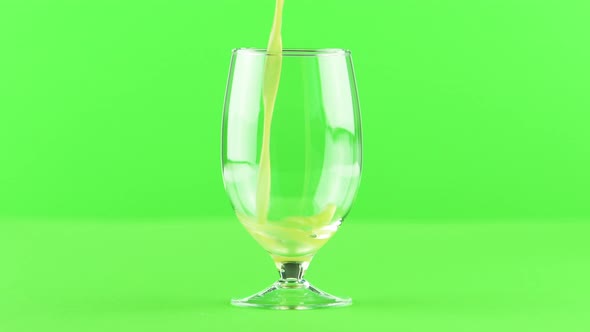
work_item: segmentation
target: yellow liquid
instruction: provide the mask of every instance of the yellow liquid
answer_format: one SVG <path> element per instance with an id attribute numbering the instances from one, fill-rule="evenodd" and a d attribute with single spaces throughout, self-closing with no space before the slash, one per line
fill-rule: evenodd
<path id="1" fill-rule="evenodd" d="M 263 134 L 258 179 L 256 203 L 256 210 L 259 224 L 266 223 L 268 213 L 271 183 L 270 182 L 270 139 L 272 116 L 273 111 L 279 84 L 282 61 L 282 41 L 281 36 L 282 14 L 284 0 L 277 0 L 273 25 L 271 31 L 270 38 L 267 49 L 268 56 L 266 58 L 264 73 L 263 88 L 264 119 L 263 126 Z"/>
<path id="2" fill-rule="evenodd" d="M 277 0 L 274 19 L 267 50 L 268 56 L 266 57 L 263 86 L 263 94 L 264 114 L 262 148 L 261 149 L 256 198 L 256 218 L 238 214 L 238 218 L 260 245 L 272 255 L 276 262 L 295 261 L 309 261 L 320 247 L 324 245 L 334 233 L 339 224 L 332 222 L 336 209 L 335 204 L 329 204 L 319 213 L 313 216 L 294 216 L 275 221 L 269 221 L 268 216 L 271 184 L 270 139 L 272 116 L 279 85 L 282 60 L 282 48 L 281 29 L 284 0 Z"/>
<path id="3" fill-rule="evenodd" d="M 330 204 L 321 212 L 313 216 L 304 217 L 298 216 L 288 217 L 278 221 L 267 222 L 262 224 L 257 221 L 256 217 L 250 217 L 240 214 L 237 215 L 239 220 L 262 247 L 270 253 L 277 262 L 294 261 L 309 261 L 313 256 L 332 236 L 336 232 L 339 222 L 333 223 L 332 219 L 336 210 L 336 205 Z"/>

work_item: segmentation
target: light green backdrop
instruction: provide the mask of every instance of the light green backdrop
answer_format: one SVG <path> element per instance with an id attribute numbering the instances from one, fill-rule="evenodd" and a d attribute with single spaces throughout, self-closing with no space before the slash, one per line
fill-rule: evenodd
<path id="1" fill-rule="evenodd" d="M 351 308 L 302 312 L 257 311 L 230 307 L 228 299 L 261 290 L 277 278 L 271 260 L 236 221 L 222 186 L 219 149 L 222 105 L 232 47 L 265 47 L 275 0 L 0 0 L 0 332 L 89 332 L 302 331 L 320 331 L 513 332 L 590 332 L 590 249 L 587 244 L 590 231 L 590 2 L 586 0 L 473 0 L 407 1 L 285 0 L 284 43 L 285 47 L 341 47 L 353 50 L 362 107 L 365 145 L 364 172 L 360 191 L 349 220 L 315 259 L 306 278 L 325 291 L 354 298 Z"/>
<path id="2" fill-rule="evenodd" d="M 580 0 L 412 1 L 369 1 L 305 0 L 286 2 L 284 22 L 284 47 L 340 47 L 352 49 L 356 67 L 363 118 L 365 145 L 364 173 L 360 192 L 351 216 L 388 218 L 394 220 L 413 218 L 571 218 L 590 217 L 590 47 L 588 42 L 590 2 Z M 0 216 L 180 217 L 232 215 L 221 181 L 219 148 L 221 111 L 231 49 L 244 46 L 265 47 L 274 8 L 273 0 L 229 1 L 137 1 L 13 0 L 0 2 Z"/>

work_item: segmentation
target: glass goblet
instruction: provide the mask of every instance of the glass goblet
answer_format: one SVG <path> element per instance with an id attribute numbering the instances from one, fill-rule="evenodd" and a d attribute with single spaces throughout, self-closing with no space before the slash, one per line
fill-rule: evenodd
<path id="1" fill-rule="evenodd" d="M 233 49 L 224 106 L 222 130 L 222 171 L 225 189 L 238 219 L 248 232 L 271 256 L 280 274 L 280 279 L 268 288 L 249 297 L 231 300 L 233 305 L 285 309 L 305 309 L 350 305 L 352 299 L 336 297 L 320 290 L 304 279 L 304 274 L 317 251 L 333 236 L 350 210 L 360 182 L 362 150 L 361 135 L 361 118 L 351 55 L 350 51 L 342 49 L 284 49 L 281 54 L 270 54 L 264 49 Z M 278 89 L 273 103 L 268 92 L 268 65 L 278 63 L 280 67 L 277 75 Z"/>

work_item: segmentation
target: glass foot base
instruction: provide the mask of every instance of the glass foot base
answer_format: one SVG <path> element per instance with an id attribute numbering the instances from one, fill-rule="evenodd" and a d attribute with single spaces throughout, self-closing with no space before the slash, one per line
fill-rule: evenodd
<path id="1" fill-rule="evenodd" d="M 303 278 L 299 280 L 280 280 L 268 288 L 254 295 L 241 299 L 232 299 L 231 304 L 236 306 L 247 307 L 254 307 L 283 310 L 299 310 L 329 307 L 338 307 L 351 305 L 353 301 L 349 298 L 341 298 L 331 295 L 320 290 L 313 286 Z"/>

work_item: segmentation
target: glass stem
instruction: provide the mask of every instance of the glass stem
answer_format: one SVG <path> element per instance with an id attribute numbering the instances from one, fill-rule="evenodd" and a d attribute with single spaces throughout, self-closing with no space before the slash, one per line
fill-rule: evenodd
<path id="1" fill-rule="evenodd" d="M 308 283 L 303 279 L 305 272 L 309 266 L 309 262 L 305 261 L 299 262 L 283 262 L 277 263 L 277 267 L 279 271 L 280 278 L 278 284 L 284 287 L 305 287 Z"/>

